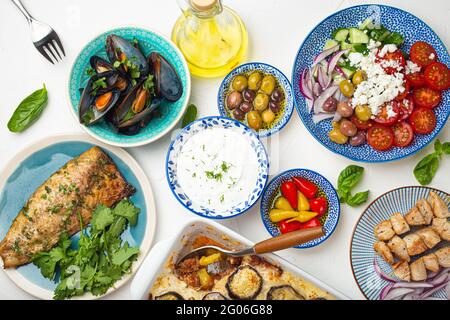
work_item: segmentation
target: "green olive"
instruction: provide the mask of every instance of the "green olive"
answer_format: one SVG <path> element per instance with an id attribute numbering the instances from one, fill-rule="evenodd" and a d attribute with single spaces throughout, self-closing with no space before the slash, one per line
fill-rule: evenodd
<path id="1" fill-rule="evenodd" d="M 248 82 L 246 77 L 242 75 L 238 75 L 233 79 L 232 86 L 235 91 L 241 92 L 243 91 L 247 88 Z"/>
<path id="2" fill-rule="evenodd" d="M 261 75 L 259 72 L 254 72 L 249 76 L 248 81 L 248 85 L 249 89 L 254 90 L 259 90 L 259 89 L 261 85 L 262 76 Z"/>
<path id="3" fill-rule="evenodd" d="M 340 82 L 339 87 L 343 95 L 349 98 L 353 96 L 354 90 L 354 85 L 348 80 L 344 80 Z"/>
<path id="4" fill-rule="evenodd" d="M 268 95 L 272 95 L 271 94 L 275 88 L 276 83 L 275 78 L 271 75 L 266 75 L 268 76 L 264 76 L 264 77 L 262 80 L 260 89 L 265 93 Z"/>
<path id="5" fill-rule="evenodd" d="M 353 76 L 352 80 L 353 84 L 357 86 L 358 85 L 367 79 L 366 73 L 364 71 L 360 70 L 353 75 Z"/>
<path id="6" fill-rule="evenodd" d="M 358 119 L 362 121 L 368 121 L 372 115 L 371 110 L 368 105 L 357 105 L 355 109 L 355 114 Z"/>
<path id="7" fill-rule="evenodd" d="M 258 111 L 250 111 L 247 115 L 247 122 L 250 128 L 251 128 L 257 131 L 261 129 L 263 125 L 263 122 L 261 116 Z"/>
<path id="8" fill-rule="evenodd" d="M 262 119 L 265 124 L 270 124 L 275 120 L 275 116 L 276 116 L 274 112 L 269 108 L 265 110 L 264 110 L 261 115 Z"/>
<path id="9" fill-rule="evenodd" d="M 340 130 L 340 124 L 336 122 L 333 122 L 333 130 L 329 132 L 329 136 L 330 140 L 338 144 L 344 144 L 348 142 L 348 137 L 343 134 L 342 133 Z"/>
<path id="10" fill-rule="evenodd" d="M 255 110 L 259 111 L 263 111 L 264 110 L 268 107 L 269 101 L 269 97 L 268 95 L 263 93 L 259 93 L 255 98 L 253 102 L 253 103 Z"/>

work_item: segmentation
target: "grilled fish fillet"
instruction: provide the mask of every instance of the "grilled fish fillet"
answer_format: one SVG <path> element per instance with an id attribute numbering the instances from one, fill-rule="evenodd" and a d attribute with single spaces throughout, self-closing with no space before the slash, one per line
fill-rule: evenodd
<path id="1" fill-rule="evenodd" d="M 4 268 L 10 268 L 29 263 L 34 255 L 39 252 L 48 251 L 57 244 L 62 233 L 67 231 L 71 236 L 80 230 L 79 216 L 81 216 L 84 224 L 89 223 L 93 211 L 98 205 L 102 204 L 109 207 L 134 193 L 134 188 L 126 182 L 109 156 L 104 153 L 99 147 L 93 147 L 76 158 L 71 160 L 56 172 L 36 190 L 16 217 L 4 239 L 0 243 L 0 255 L 3 260 Z"/>

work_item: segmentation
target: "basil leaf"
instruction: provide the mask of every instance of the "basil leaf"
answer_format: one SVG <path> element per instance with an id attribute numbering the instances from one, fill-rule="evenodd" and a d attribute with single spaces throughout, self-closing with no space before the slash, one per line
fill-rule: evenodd
<path id="1" fill-rule="evenodd" d="M 442 145 L 442 150 L 444 154 L 450 155 L 450 142 L 447 142 Z"/>
<path id="2" fill-rule="evenodd" d="M 197 107 L 193 104 L 191 104 L 188 106 L 182 121 L 182 128 L 184 128 L 195 120 L 197 116 Z"/>
<path id="3" fill-rule="evenodd" d="M 443 147 L 443 146 L 439 139 L 438 138 L 435 142 L 434 146 L 435 150 L 435 152 L 439 157 L 442 154 L 443 150 L 442 151 Z"/>
<path id="4" fill-rule="evenodd" d="M 354 188 L 361 179 L 362 175 L 364 171 L 364 168 L 354 165 L 350 165 L 341 172 L 338 179 L 338 192 L 341 199 L 346 199 L 352 188 Z"/>
<path id="5" fill-rule="evenodd" d="M 433 153 L 427 156 L 418 163 L 414 169 L 414 174 L 416 178 L 421 185 L 426 185 L 430 184 L 436 173 L 439 166 L 439 161 L 438 156 L 435 154 L 437 153 Z"/>
<path id="6" fill-rule="evenodd" d="M 347 200 L 347 204 L 353 207 L 354 207 L 358 206 L 367 201 L 369 193 L 369 191 L 364 191 L 366 192 L 359 192 L 352 196 L 349 196 Z"/>
<path id="7" fill-rule="evenodd" d="M 42 89 L 37 90 L 23 100 L 16 109 L 8 123 L 8 129 L 12 132 L 16 133 L 21 132 L 25 130 L 29 127 L 38 119 L 46 105 L 48 99 L 45 84 L 44 84 Z"/>

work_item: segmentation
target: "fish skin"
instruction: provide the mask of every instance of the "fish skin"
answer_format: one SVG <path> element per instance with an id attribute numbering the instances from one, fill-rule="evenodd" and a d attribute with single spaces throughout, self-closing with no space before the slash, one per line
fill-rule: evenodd
<path id="1" fill-rule="evenodd" d="M 69 161 L 40 186 L 36 190 L 16 217 L 4 239 L 0 243 L 0 256 L 3 260 L 3 268 L 14 268 L 31 262 L 33 256 L 39 252 L 48 251 L 57 244 L 62 233 L 66 232 L 72 236 L 80 230 L 80 215 L 84 226 L 88 224 L 96 207 L 101 204 L 110 207 L 121 200 L 134 194 L 135 190 L 122 176 L 111 158 L 98 147 L 93 147 L 80 155 Z"/>

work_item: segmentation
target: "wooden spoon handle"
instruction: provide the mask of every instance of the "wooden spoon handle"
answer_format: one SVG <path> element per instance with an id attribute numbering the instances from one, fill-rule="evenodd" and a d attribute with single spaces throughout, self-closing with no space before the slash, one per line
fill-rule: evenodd
<path id="1" fill-rule="evenodd" d="M 315 227 L 313 228 L 300 230 L 284 234 L 264 241 L 258 243 L 254 245 L 254 249 L 255 253 L 259 254 L 268 253 L 285 249 L 293 247 L 323 236 L 324 232 L 322 227 Z"/>

